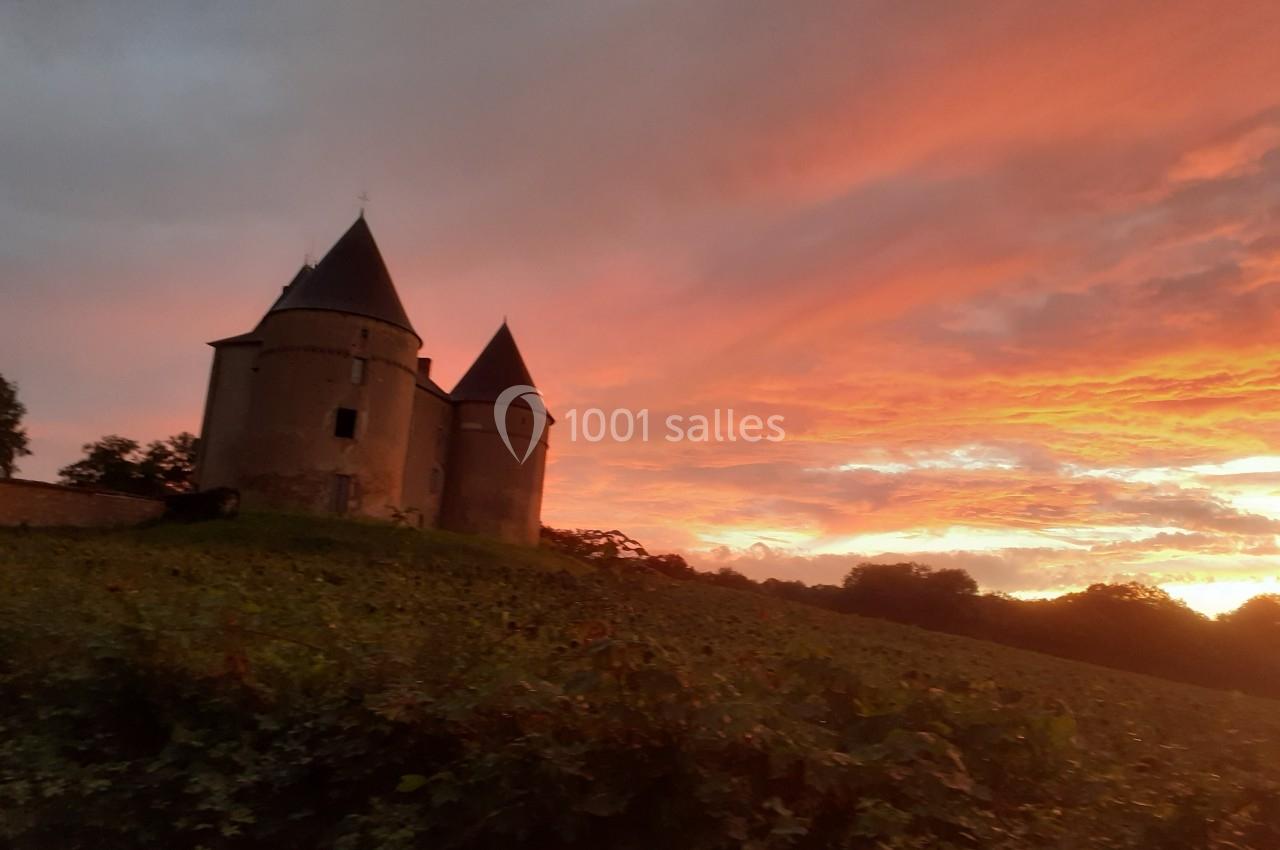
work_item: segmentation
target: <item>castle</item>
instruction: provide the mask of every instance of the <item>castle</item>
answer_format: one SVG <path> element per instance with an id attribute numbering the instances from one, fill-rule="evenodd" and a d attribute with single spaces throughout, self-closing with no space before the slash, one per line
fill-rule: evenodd
<path id="1" fill-rule="evenodd" d="M 487 535 L 530 546 L 538 541 L 547 438 L 540 404 L 517 398 L 505 411 L 506 434 L 500 433 L 494 407 L 506 407 L 505 389 L 534 384 L 505 321 L 452 391 L 447 393 L 430 378 L 431 359 L 417 356 L 423 343 L 406 314 L 363 214 L 316 265 L 304 265 L 252 331 L 210 343 L 214 352 L 196 470 L 198 489 L 237 488 L 246 506 L 381 518 L 407 518 L 416 525 Z"/>

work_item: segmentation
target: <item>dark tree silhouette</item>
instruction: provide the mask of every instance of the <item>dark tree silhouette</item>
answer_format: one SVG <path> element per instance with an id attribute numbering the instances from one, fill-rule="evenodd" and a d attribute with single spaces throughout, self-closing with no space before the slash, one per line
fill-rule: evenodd
<path id="1" fill-rule="evenodd" d="M 1280 641 L 1280 594 L 1264 594 L 1252 598 L 1232 612 L 1224 614 L 1219 617 L 1220 622 L 1238 634 L 1260 638 L 1270 638 Z"/>
<path id="2" fill-rule="evenodd" d="M 134 493 L 140 492 L 141 484 L 138 477 L 137 456 L 140 447 L 137 441 L 115 435 L 109 435 L 94 443 L 86 444 L 82 447 L 84 458 L 59 470 L 59 475 L 62 482 L 73 486 L 103 489 Z"/>
<path id="3" fill-rule="evenodd" d="M 26 408 L 18 399 L 16 385 L 8 381 L 0 374 L 0 478 L 11 478 L 17 469 L 16 460 L 21 457 L 30 455 L 27 432 L 21 426 L 21 421 L 26 413 Z"/>
<path id="4" fill-rule="evenodd" d="M 191 491 L 191 478 L 198 441 L 193 435 L 184 432 L 162 441 L 153 441 L 143 450 L 137 441 L 115 435 L 107 436 L 98 441 L 83 446 L 84 458 L 61 469 L 59 473 L 62 482 L 74 486 L 115 491 L 153 497 Z"/>
<path id="5" fill-rule="evenodd" d="M 649 555 L 645 561 L 645 565 L 666 576 L 677 579 L 691 579 L 697 577 L 697 571 L 692 568 L 681 555 L 676 554 Z"/>
<path id="6" fill-rule="evenodd" d="M 148 445 L 139 464 L 139 473 L 144 480 L 154 483 L 157 494 L 170 494 L 191 491 L 198 441 L 192 433 L 182 432 L 163 441 L 154 441 Z"/>
<path id="7" fill-rule="evenodd" d="M 543 545 L 595 565 L 631 569 L 648 569 L 675 579 L 684 580 L 695 578 L 700 574 L 686 563 L 684 558 L 678 554 L 651 555 L 638 541 L 617 530 L 606 531 L 595 529 L 558 530 L 543 526 L 541 530 L 541 541 Z"/>
<path id="8" fill-rule="evenodd" d="M 957 569 L 935 570 L 919 563 L 874 564 L 865 562 L 850 570 L 843 582 L 842 611 L 878 617 L 936 628 L 955 627 L 967 619 L 973 610 L 967 603 L 978 593 L 977 583 L 965 571 Z"/>
<path id="9" fill-rule="evenodd" d="M 573 530 L 561 530 L 542 526 L 541 539 L 544 545 L 578 558 L 599 563 L 612 563 L 625 560 L 640 560 L 648 558 L 648 552 L 636 541 L 618 530 L 577 529 Z"/>
<path id="10" fill-rule="evenodd" d="M 728 566 L 719 568 L 715 573 L 705 574 L 706 580 L 715 585 L 744 590 L 755 590 L 758 586 L 752 579 Z"/>

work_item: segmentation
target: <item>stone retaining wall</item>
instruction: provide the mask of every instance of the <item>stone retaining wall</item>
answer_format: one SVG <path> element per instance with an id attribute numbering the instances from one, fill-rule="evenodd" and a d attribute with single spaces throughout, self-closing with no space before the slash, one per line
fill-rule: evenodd
<path id="1" fill-rule="evenodd" d="M 75 488 L 41 482 L 10 479 L 0 481 L 0 526 L 77 526 L 88 527 L 134 525 L 161 516 L 164 511 L 164 501 L 116 493 Z"/>

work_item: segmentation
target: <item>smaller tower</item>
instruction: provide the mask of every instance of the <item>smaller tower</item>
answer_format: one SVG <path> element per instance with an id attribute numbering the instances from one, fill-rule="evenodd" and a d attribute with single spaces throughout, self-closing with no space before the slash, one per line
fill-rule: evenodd
<path id="1" fill-rule="evenodd" d="M 505 321 L 450 394 L 454 405 L 444 497 L 441 505 L 440 526 L 453 531 L 494 536 L 512 542 L 535 545 L 539 539 L 541 499 L 551 416 L 540 434 L 534 435 L 535 415 L 528 402 L 518 397 L 510 403 L 505 421 L 510 450 L 496 427 L 495 404 L 504 391 L 515 386 L 535 386 Z M 529 452 L 530 439 L 537 437 L 533 450 Z"/>

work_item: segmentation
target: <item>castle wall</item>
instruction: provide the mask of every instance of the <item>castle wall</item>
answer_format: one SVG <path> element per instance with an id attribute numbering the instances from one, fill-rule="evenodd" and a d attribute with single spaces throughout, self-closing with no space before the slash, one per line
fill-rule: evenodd
<path id="1" fill-rule="evenodd" d="M 412 333 L 377 320 L 326 310 L 290 310 L 268 314 L 259 333 L 264 341 L 258 359 L 238 484 L 246 506 L 389 518 L 400 508 L 410 429 L 414 409 L 416 352 L 421 342 Z M 354 434 L 350 439 L 335 435 L 340 408 L 356 411 Z M 353 381 L 353 359 L 364 360 L 362 381 Z"/>
<path id="2" fill-rule="evenodd" d="M 215 348 L 201 434 L 195 477 L 199 490 L 237 486 L 241 445 L 249 415 L 256 358 L 261 347 L 259 343 L 248 341 L 220 344 Z"/>
<path id="3" fill-rule="evenodd" d="M 540 533 L 540 514 L 549 425 L 526 463 L 520 464 L 502 442 L 495 426 L 492 402 L 461 402 L 455 404 L 444 498 L 441 508 L 440 527 L 457 532 L 488 535 L 514 543 L 536 546 Z M 532 414 L 528 408 L 515 404 L 509 409 L 507 430 L 516 451 L 522 455 L 532 434 Z"/>
<path id="4" fill-rule="evenodd" d="M 445 485 L 447 454 L 452 422 L 452 405 L 426 387 L 418 386 L 415 395 L 413 417 L 405 468 L 402 503 L 406 510 L 416 509 L 415 520 L 423 527 L 433 528 L 438 526 Z"/>
<path id="5" fill-rule="evenodd" d="M 10 479 L 0 481 L 0 526 L 74 526 L 87 527 L 133 525 L 157 518 L 164 513 L 164 501 L 121 494 L 68 487 L 40 482 Z"/>

